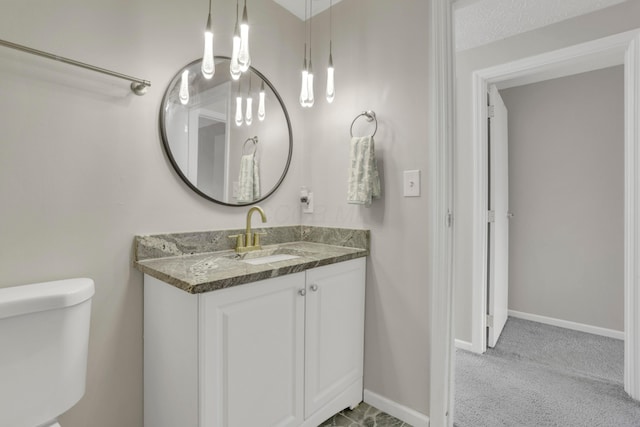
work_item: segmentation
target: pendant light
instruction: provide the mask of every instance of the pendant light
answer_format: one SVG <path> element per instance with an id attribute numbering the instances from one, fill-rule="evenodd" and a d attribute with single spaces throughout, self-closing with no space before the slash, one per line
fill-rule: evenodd
<path id="1" fill-rule="evenodd" d="M 230 62 L 230 74 L 233 80 L 238 80 L 241 75 L 241 71 L 238 59 L 240 49 L 241 41 L 239 26 L 239 4 L 237 0 L 236 9 L 236 20 L 233 38 L 232 52 L 232 56 Z"/>
<path id="2" fill-rule="evenodd" d="M 265 96 L 264 79 L 261 84 L 261 87 L 259 95 L 258 117 L 259 121 L 264 121 L 265 117 L 266 117 L 265 102 Z"/>
<path id="3" fill-rule="evenodd" d="M 252 109 L 252 100 L 253 102 L 251 91 L 251 76 L 249 73 L 249 87 L 246 102 L 246 109 L 245 122 L 247 126 L 251 125 L 253 120 Z"/>
<path id="4" fill-rule="evenodd" d="M 308 90 L 307 107 L 309 108 L 313 107 L 315 101 L 314 96 L 314 78 L 312 64 L 312 32 L 313 10 L 313 2 L 314 1 L 310 0 L 310 7 L 309 30 L 309 62 L 307 82 L 308 82 Z"/>
<path id="5" fill-rule="evenodd" d="M 246 72 L 251 64 L 251 60 L 249 50 L 249 26 L 247 10 L 246 0 L 245 0 L 244 5 L 242 20 L 240 24 L 240 35 L 241 39 L 239 52 L 238 56 L 238 60 L 241 72 Z"/>
<path id="6" fill-rule="evenodd" d="M 330 0 L 330 6 L 329 10 L 330 16 L 330 38 L 329 57 L 329 61 L 327 71 L 326 98 L 328 103 L 332 103 L 334 101 L 335 97 L 334 68 L 332 56 L 332 0 Z"/>
<path id="7" fill-rule="evenodd" d="M 305 108 L 309 108 L 313 106 L 314 102 L 313 85 L 313 76 L 311 54 L 311 25 L 312 15 L 309 21 L 309 60 L 307 63 L 307 43 L 305 41 L 301 88 L 300 101 L 301 106 Z M 307 20 L 307 0 L 305 0 L 305 24 Z M 311 15 L 312 13 L 312 2 L 311 4 Z M 307 34 L 305 34 L 305 39 L 307 38 Z M 307 33 L 306 27 L 304 32 Z"/>
<path id="8" fill-rule="evenodd" d="M 240 127 L 243 123 L 242 102 L 242 97 L 240 94 L 240 81 L 238 84 L 238 89 L 236 97 L 236 105 L 235 122 L 236 126 Z"/>
<path id="9" fill-rule="evenodd" d="M 184 70 L 181 76 L 181 82 L 179 92 L 179 98 L 182 105 L 187 105 L 189 101 L 188 80 L 189 74 L 189 70 L 187 69 L 185 70 Z"/>
<path id="10" fill-rule="evenodd" d="M 300 97 L 300 103 L 302 107 L 307 107 L 308 91 L 308 78 L 307 55 L 306 57 L 307 49 L 307 45 L 305 41 L 304 48 L 304 58 L 302 72 L 301 90 Z"/>
<path id="11" fill-rule="evenodd" d="M 309 108 L 313 107 L 315 101 L 314 96 L 314 76 L 312 67 L 311 52 L 311 46 L 309 52 L 309 62 L 307 82 L 308 82 L 308 88 L 307 107 Z"/>
<path id="12" fill-rule="evenodd" d="M 204 34 L 204 50 L 201 69 L 203 76 L 207 79 L 211 79 L 215 73 L 215 66 L 213 52 L 213 36 L 211 14 L 211 0 L 209 0 L 209 10 L 207 22 Z"/>

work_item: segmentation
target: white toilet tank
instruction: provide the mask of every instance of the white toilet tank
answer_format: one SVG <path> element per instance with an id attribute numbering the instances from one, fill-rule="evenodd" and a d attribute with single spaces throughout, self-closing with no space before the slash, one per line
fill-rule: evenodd
<path id="1" fill-rule="evenodd" d="M 0 427 L 28 427 L 47 426 L 55 422 L 57 417 L 77 403 L 85 392 L 91 301 L 94 291 L 94 281 L 86 278 L 76 278 L 0 289 Z"/>

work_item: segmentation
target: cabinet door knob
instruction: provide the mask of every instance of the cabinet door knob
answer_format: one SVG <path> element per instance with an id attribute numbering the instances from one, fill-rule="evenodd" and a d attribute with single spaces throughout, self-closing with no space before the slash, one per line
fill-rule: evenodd
<path id="1" fill-rule="evenodd" d="M 318 289 L 318 285 L 316 284 L 312 284 L 310 287 L 311 291 L 316 292 Z"/>
<path id="2" fill-rule="evenodd" d="M 299 295 L 301 296 L 305 296 L 306 294 L 306 289 L 300 289 L 298 292 Z"/>

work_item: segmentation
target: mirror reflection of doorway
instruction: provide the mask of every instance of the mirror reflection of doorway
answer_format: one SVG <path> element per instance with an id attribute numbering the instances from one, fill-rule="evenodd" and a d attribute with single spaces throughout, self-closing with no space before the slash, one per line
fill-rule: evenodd
<path id="1" fill-rule="evenodd" d="M 197 180 L 198 186 L 202 191 L 217 199 L 224 200 L 228 200 L 227 165 L 228 159 L 226 123 L 210 116 L 207 116 L 201 113 L 198 120 L 198 154 L 197 158 L 198 166 Z"/>

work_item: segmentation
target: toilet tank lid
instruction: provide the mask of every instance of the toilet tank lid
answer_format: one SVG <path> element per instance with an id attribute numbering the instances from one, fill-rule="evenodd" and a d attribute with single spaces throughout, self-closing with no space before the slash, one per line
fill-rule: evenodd
<path id="1" fill-rule="evenodd" d="M 73 306 L 90 299 L 94 295 L 95 289 L 93 280 L 88 278 L 75 278 L 71 279 L 61 280 L 4 288 L 0 288 L 0 319 L 25 314 Z"/>

